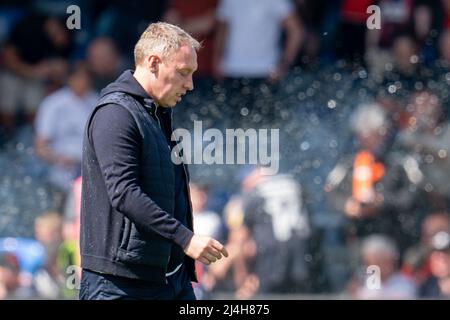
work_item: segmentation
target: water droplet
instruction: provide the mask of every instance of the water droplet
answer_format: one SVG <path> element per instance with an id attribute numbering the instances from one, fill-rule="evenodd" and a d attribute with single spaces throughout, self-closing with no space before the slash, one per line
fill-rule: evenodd
<path id="1" fill-rule="evenodd" d="M 249 114 L 249 110 L 245 107 L 243 109 L 242 107 L 240 112 L 242 116 L 247 116 Z"/>
<path id="2" fill-rule="evenodd" d="M 428 154 L 425 158 L 425 162 L 429 164 L 433 163 L 434 161 L 434 156 L 430 154 Z"/>
<path id="3" fill-rule="evenodd" d="M 418 56 L 416 55 L 412 55 L 410 58 L 410 62 L 414 64 L 416 64 L 419 60 Z"/>
<path id="4" fill-rule="evenodd" d="M 300 145 L 302 151 L 304 151 L 308 150 L 310 146 L 309 142 L 305 141 L 301 143 L 301 147 Z"/>
<path id="5" fill-rule="evenodd" d="M 334 100 L 329 100 L 327 104 L 328 106 L 328 108 L 333 109 L 336 107 L 336 101 Z"/>

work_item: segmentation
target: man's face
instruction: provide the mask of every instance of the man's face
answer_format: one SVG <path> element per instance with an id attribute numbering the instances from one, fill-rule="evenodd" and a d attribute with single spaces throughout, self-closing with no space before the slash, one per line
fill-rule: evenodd
<path id="1" fill-rule="evenodd" d="M 153 87 L 153 97 L 158 104 L 164 107 L 173 107 L 180 101 L 182 96 L 188 91 L 193 90 L 193 82 L 192 75 L 197 69 L 197 55 L 195 50 L 189 45 L 182 45 L 179 49 L 174 51 L 167 57 L 163 59 L 158 65 L 158 69 L 156 73 L 156 80 Z"/>

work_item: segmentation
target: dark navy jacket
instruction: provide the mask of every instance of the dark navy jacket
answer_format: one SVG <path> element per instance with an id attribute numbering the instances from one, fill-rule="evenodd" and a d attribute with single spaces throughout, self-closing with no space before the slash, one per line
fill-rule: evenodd
<path id="1" fill-rule="evenodd" d="M 165 275 L 174 256 L 178 257 L 193 235 L 192 209 L 189 197 L 187 167 L 182 166 L 184 190 L 186 197 L 176 197 L 176 168 L 171 159 L 171 148 L 168 142 L 168 137 L 172 133 L 171 110 L 156 106 L 144 90 L 134 78 L 130 70 L 123 73 L 117 80 L 102 91 L 100 100 L 87 121 L 83 145 L 82 175 L 83 179 L 82 193 L 80 246 L 82 268 L 103 273 L 161 283 L 166 283 Z M 196 281 L 194 266 L 194 260 L 181 254 L 192 280 Z M 176 206 L 184 217 L 174 217 Z M 187 198 L 187 205 L 175 203 Z"/>

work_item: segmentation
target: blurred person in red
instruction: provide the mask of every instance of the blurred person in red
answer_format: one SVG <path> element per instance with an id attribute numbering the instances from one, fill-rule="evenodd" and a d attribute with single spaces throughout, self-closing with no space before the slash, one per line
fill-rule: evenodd
<path id="1" fill-rule="evenodd" d="M 402 274 L 407 276 L 414 280 L 417 285 L 421 286 L 430 275 L 431 277 L 430 258 L 430 251 L 433 249 L 432 242 L 433 237 L 439 232 L 444 231 L 450 233 L 450 215 L 446 212 L 436 212 L 427 216 L 422 223 L 422 230 L 420 243 L 417 244 L 407 250 L 404 256 L 401 270 Z"/>
<path id="2" fill-rule="evenodd" d="M 364 64 L 364 57 L 366 49 L 366 39 L 367 27 L 366 22 L 369 16 L 367 9 L 370 5 L 374 4 L 374 0 L 362 0 L 358 1 L 348 0 L 343 0 L 341 3 L 340 13 L 341 19 L 336 46 L 338 58 L 344 59 L 351 63 L 360 64 Z"/>
<path id="3" fill-rule="evenodd" d="M 20 286 L 20 268 L 19 263 L 16 257 L 13 253 L 1 253 L 0 256 L 0 300 L 9 299 L 13 299 L 15 298 L 14 294 L 16 289 Z"/>
<path id="4" fill-rule="evenodd" d="M 213 46 L 215 38 L 216 26 L 217 22 L 216 17 L 216 9 L 219 0 L 173 0 L 169 2 L 169 7 L 164 16 L 164 20 L 168 22 L 179 26 L 188 32 L 202 44 L 202 48 L 199 52 L 198 57 L 198 69 L 194 78 L 201 79 L 208 79 L 212 78 L 213 72 Z"/>
<path id="5" fill-rule="evenodd" d="M 450 233 L 441 230 L 440 232 L 436 233 L 431 240 L 432 251 L 430 255 L 430 262 L 431 276 L 428 278 L 420 289 L 420 295 L 424 298 L 431 298 L 450 299 Z"/>

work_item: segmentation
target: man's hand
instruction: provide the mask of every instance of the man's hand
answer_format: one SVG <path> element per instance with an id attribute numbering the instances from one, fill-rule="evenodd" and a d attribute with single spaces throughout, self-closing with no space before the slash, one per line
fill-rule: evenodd
<path id="1" fill-rule="evenodd" d="M 185 254 L 194 259 L 198 260 L 204 264 L 208 265 L 222 258 L 222 255 L 228 258 L 228 253 L 224 246 L 219 242 L 211 237 L 198 235 L 194 234 L 187 246 L 184 250 Z"/>

